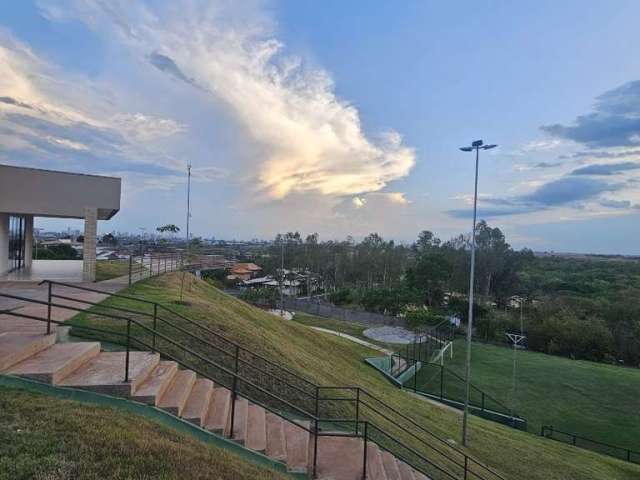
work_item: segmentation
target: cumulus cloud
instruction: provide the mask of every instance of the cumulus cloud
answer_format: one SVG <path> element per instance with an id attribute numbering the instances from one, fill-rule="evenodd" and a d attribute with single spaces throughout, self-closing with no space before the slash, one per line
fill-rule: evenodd
<path id="1" fill-rule="evenodd" d="M 608 176 L 618 174 L 627 171 L 636 170 L 640 169 L 640 163 L 634 162 L 621 162 L 619 163 L 611 163 L 593 164 L 583 167 L 577 169 L 572 172 L 573 175 L 593 175 Z"/>
<path id="2" fill-rule="evenodd" d="M 585 115 L 578 116 L 572 125 L 555 124 L 543 126 L 542 130 L 557 138 L 569 140 L 582 144 L 590 148 L 613 147 L 628 147 L 640 144 L 640 80 L 635 80 L 604 93 L 597 98 L 592 112 Z"/>
<path id="3" fill-rule="evenodd" d="M 99 2 L 77 0 L 75 14 L 96 28 L 107 28 L 107 35 L 118 36 L 126 47 L 132 49 L 159 71 L 208 93 L 213 101 L 222 102 L 245 131 L 247 140 L 257 149 L 252 182 L 268 199 L 280 199 L 295 193 L 306 193 L 337 197 L 380 191 L 391 182 L 407 175 L 416 162 L 414 150 L 404 145 L 398 132 L 388 131 L 372 137 L 365 134 L 358 109 L 336 96 L 332 78 L 326 70 L 306 64 L 302 59 L 284 53 L 284 46 L 272 33 L 272 22 L 257 9 L 238 8 L 228 2 L 214 2 L 208 5 L 189 1 L 163 8 L 137 4 L 136 8 L 124 8 L 125 2 Z"/>
<path id="4" fill-rule="evenodd" d="M 139 171 L 139 165 L 145 165 L 149 172 L 157 176 L 176 175 L 184 170 L 185 162 L 156 149 L 155 141 L 182 133 L 187 127 L 173 120 L 135 111 L 128 112 L 113 102 L 111 92 L 102 89 L 86 78 L 71 76 L 41 58 L 26 45 L 5 32 L 0 31 L 0 154 L 3 161 L 8 163 L 106 173 Z"/>

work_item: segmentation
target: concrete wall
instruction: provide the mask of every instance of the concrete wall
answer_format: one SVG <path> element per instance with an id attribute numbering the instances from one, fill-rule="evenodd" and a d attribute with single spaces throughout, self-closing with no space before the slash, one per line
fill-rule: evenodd
<path id="1" fill-rule="evenodd" d="M 25 258 L 25 268 L 29 268 L 32 264 L 33 254 L 33 235 L 34 217 L 31 215 L 26 215 L 25 218 L 25 250 L 24 254 Z"/>
<path id="2" fill-rule="evenodd" d="M 9 215 L 5 213 L 0 213 L 0 275 L 4 275 L 8 270 L 8 263 L 9 241 Z"/>
<path id="3" fill-rule="evenodd" d="M 102 220 L 111 218 L 120 208 L 121 179 L 112 177 L 97 176 L 0 165 L 0 212 L 41 216 L 76 218 L 84 218 L 84 208 L 93 207 L 97 209 L 97 218 Z"/>
<path id="4" fill-rule="evenodd" d="M 91 282 L 95 281 L 96 275 L 96 255 L 97 233 L 97 208 L 85 208 L 84 211 L 85 222 L 84 227 L 83 264 L 83 282 Z"/>

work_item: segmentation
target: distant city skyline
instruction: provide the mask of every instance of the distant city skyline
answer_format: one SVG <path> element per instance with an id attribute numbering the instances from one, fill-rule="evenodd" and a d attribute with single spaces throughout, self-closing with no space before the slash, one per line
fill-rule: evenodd
<path id="1" fill-rule="evenodd" d="M 279 232 L 319 233 L 321 239 L 361 238 L 371 232 L 409 244 L 421 230 L 431 230 L 444 240 L 469 231 L 473 172 L 471 158 L 457 149 L 479 138 L 500 145 L 481 160 L 479 218 L 502 229 L 513 247 L 562 252 L 640 254 L 640 61 L 631 53 L 640 36 L 636 27 L 640 3 L 630 0 L 607 2 L 574 0 L 502 3 L 479 9 L 476 2 L 381 2 L 228 1 L 118 2 L 32 0 L 7 4 L 0 26 L 0 163 L 123 177 L 122 209 L 111 221 L 98 224 L 101 232 L 152 230 L 164 223 L 176 223 L 184 232 L 187 161 L 193 164 L 191 228 L 195 236 L 235 239 L 271 239 Z M 37 218 L 35 226 L 47 229 L 82 229 L 78 222 Z"/>

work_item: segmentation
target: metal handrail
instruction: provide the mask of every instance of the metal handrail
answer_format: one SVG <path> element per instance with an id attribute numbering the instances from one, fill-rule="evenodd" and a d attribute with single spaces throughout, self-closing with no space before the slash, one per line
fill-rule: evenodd
<path id="1" fill-rule="evenodd" d="M 640 451 L 635 451 L 629 448 L 618 446 L 595 440 L 575 434 L 556 429 L 556 427 L 543 425 L 541 428 L 541 436 L 553 440 L 565 443 L 570 443 L 575 446 L 577 446 L 577 440 L 581 440 L 588 443 L 614 450 L 625 452 L 626 461 L 634 463 L 639 463 L 632 460 L 632 455 L 640 457 Z M 571 438 L 572 442 L 563 442 L 563 440 L 553 437 L 554 432 Z M 546 435 L 548 431 L 550 435 Z"/>
<path id="2" fill-rule="evenodd" d="M 363 422 L 358 418 L 358 413 L 360 406 L 365 406 L 360 398 L 360 394 L 362 393 L 376 400 L 379 404 L 388 409 L 395 414 L 410 422 L 412 426 L 419 428 L 422 432 L 426 433 L 443 444 L 443 445 L 464 457 L 464 462 L 465 474 L 467 471 L 467 465 L 469 461 L 484 469 L 489 473 L 501 479 L 504 478 L 489 468 L 460 450 L 452 446 L 443 439 L 428 430 L 376 397 L 371 394 L 363 388 L 356 386 L 320 386 L 273 362 L 240 346 L 240 345 L 213 331 L 197 322 L 156 302 L 125 295 L 111 293 L 95 289 L 46 280 L 40 283 L 48 283 L 50 289 L 52 285 L 57 285 L 119 297 L 154 305 L 176 315 L 182 319 L 192 324 L 197 326 L 236 347 L 237 351 L 242 350 L 274 366 L 283 370 L 313 387 L 318 391 L 322 389 L 334 389 L 349 390 L 357 392 L 357 399 L 340 398 L 340 400 L 348 400 L 356 402 L 356 418 L 352 419 L 344 419 L 344 421 L 353 424 L 358 425 Z M 304 412 L 304 415 L 315 423 L 315 427 L 313 431 L 322 436 L 318 427 L 318 423 L 325 422 L 334 422 L 339 419 L 327 419 L 319 417 L 290 403 L 286 400 L 241 377 L 222 366 L 215 363 L 167 337 L 135 320 L 128 319 L 124 317 L 119 317 L 107 314 L 99 313 L 102 315 L 129 321 L 139 326 L 147 331 L 151 332 L 172 343 L 183 348 L 188 353 L 194 354 L 203 361 L 223 370 L 224 372 L 233 376 L 234 380 L 238 379 L 257 389 L 268 396 L 289 405 L 297 411 Z M 56 307 L 74 310 L 81 312 L 86 310 L 66 305 L 56 304 L 52 302 L 44 302 L 35 300 L 36 302 Z M 463 467 L 447 454 L 431 447 L 445 458 L 447 458 L 459 467 Z M 69 297 L 65 298 L 66 299 L 80 303 L 92 304 L 92 302 L 87 302 Z M 400 427 L 405 433 L 417 438 L 415 434 L 407 430 L 406 427 Z M 320 398 L 316 395 L 316 404 L 321 400 L 329 400 L 326 398 Z M 138 313 L 145 314 L 145 312 L 133 311 L 127 313 Z M 6 295 L 12 298 L 16 298 L 20 299 L 21 297 Z M 152 349 L 155 347 L 149 346 L 145 343 L 146 347 Z M 144 342 L 133 339 L 142 345 Z M 34 299 L 25 299 L 21 298 L 28 301 L 34 301 Z M 480 478 L 484 478 L 470 471 L 469 471 Z M 58 295 L 50 293 L 51 297 Z M 117 333 L 112 331 L 108 331 L 106 333 Z M 376 428 L 382 431 L 380 428 L 372 424 Z M 95 304 L 101 308 L 102 305 Z M 370 409 L 375 410 L 369 405 Z M 54 323 L 61 323 L 57 322 L 50 321 Z M 360 436 L 356 431 L 356 435 Z"/>

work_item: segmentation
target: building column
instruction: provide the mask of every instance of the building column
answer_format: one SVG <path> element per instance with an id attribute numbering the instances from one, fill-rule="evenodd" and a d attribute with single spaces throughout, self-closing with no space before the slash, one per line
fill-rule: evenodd
<path id="1" fill-rule="evenodd" d="M 25 258 L 24 264 L 25 268 L 30 268 L 32 264 L 33 254 L 33 244 L 34 240 L 33 233 L 34 219 L 33 215 L 25 215 L 25 233 L 24 254 Z"/>
<path id="2" fill-rule="evenodd" d="M 0 213 L 0 275 L 3 275 L 7 273 L 9 268 L 9 258 L 8 260 L 9 252 L 9 214 L 5 213 Z"/>
<path id="3" fill-rule="evenodd" d="M 84 219 L 85 217 L 84 230 L 83 259 L 83 282 L 94 282 L 96 277 L 96 254 L 97 232 L 97 208 L 93 207 L 86 207 L 84 210 Z"/>

